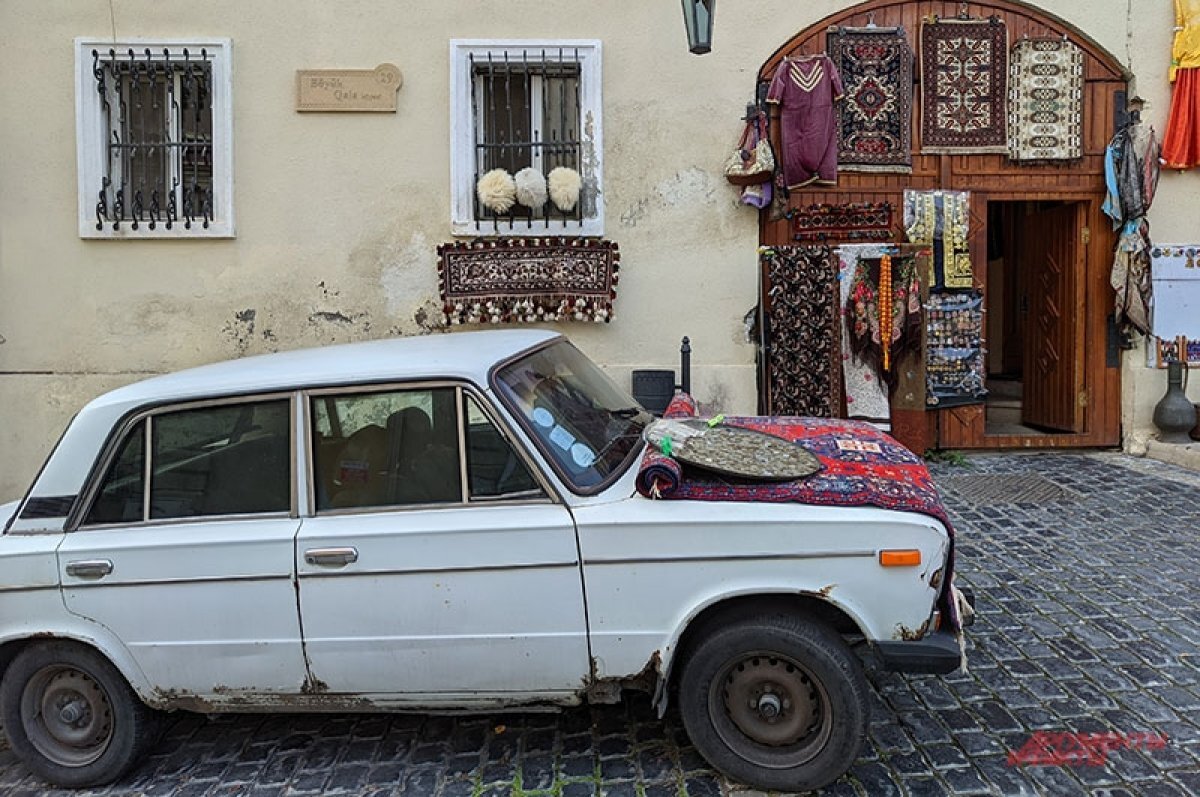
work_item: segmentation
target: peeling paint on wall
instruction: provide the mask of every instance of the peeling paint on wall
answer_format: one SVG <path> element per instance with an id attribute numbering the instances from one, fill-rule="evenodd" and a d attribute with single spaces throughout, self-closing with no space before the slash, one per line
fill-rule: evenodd
<path id="1" fill-rule="evenodd" d="M 711 172 L 694 167 L 677 172 L 654 186 L 651 194 L 634 200 L 619 216 L 621 227 L 634 228 L 654 210 L 682 209 L 693 216 L 697 208 L 715 203 L 718 199 L 718 190 L 727 187 L 723 180 L 719 182 Z"/>

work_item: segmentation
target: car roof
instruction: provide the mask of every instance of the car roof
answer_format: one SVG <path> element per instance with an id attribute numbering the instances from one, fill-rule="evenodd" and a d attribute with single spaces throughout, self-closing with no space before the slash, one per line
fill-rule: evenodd
<path id="1" fill-rule="evenodd" d="M 288 351 L 214 363 L 146 379 L 101 395 L 89 404 L 89 409 L 110 405 L 134 405 L 165 400 L 177 400 L 318 386 L 434 378 L 461 378 L 485 385 L 488 372 L 494 364 L 561 335 L 544 330 L 486 330 L 385 339 Z"/>

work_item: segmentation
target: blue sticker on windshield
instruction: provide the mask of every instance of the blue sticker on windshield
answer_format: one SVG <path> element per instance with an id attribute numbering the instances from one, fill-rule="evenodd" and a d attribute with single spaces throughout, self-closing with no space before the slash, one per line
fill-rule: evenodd
<path id="1" fill-rule="evenodd" d="M 576 441 L 576 437 L 561 426 L 555 426 L 549 435 L 549 439 L 556 445 L 564 450 L 569 450 Z"/>
<path id="2" fill-rule="evenodd" d="M 552 413 L 547 409 L 543 407 L 537 407 L 532 412 L 532 419 L 537 425 L 548 428 L 554 426 L 554 418 Z"/>

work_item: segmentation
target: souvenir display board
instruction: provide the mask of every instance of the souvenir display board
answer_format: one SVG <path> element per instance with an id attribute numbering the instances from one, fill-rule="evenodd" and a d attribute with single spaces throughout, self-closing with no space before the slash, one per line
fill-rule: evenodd
<path id="1" fill-rule="evenodd" d="M 926 334 L 925 365 L 927 389 L 926 396 L 927 405 L 932 408 L 942 408 L 983 402 L 987 392 L 985 388 L 986 363 L 983 342 L 983 297 L 979 291 L 962 293 L 931 293 L 926 303 Z"/>

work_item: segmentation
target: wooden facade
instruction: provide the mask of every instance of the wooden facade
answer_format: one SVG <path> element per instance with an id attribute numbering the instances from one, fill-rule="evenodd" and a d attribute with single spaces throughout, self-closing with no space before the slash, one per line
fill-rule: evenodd
<path id="1" fill-rule="evenodd" d="M 840 171 L 837 187 L 811 187 L 790 192 L 792 207 L 816 203 L 889 202 L 894 208 L 895 242 L 902 242 L 903 189 L 947 189 L 971 191 L 970 247 L 976 285 L 987 294 L 988 202 L 1039 202 L 1064 207 L 1027 236 L 1057 236 L 1043 251 L 1054 253 L 1054 268 L 1065 269 L 1064 283 L 1048 288 L 1051 292 L 1074 291 L 1048 335 L 1061 346 L 1067 340 L 1070 378 L 1058 377 L 1040 388 L 1061 393 L 1034 399 L 1058 402 L 1060 416 L 1068 400 L 1079 413 L 1070 412 L 1070 431 L 1035 436 L 986 434 L 983 405 L 929 411 L 893 407 L 894 433 L 912 448 L 992 448 L 1118 445 L 1120 438 L 1120 370 L 1110 352 L 1113 293 L 1108 282 L 1115 240 L 1109 220 L 1100 210 L 1104 195 L 1104 150 L 1125 115 L 1126 74 L 1118 62 L 1070 24 L 1024 4 L 1000 0 L 984 3 L 929 2 L 924 0 L 871 0 L 835 14 L 799 33 L 774 52 L 759 69 L 759 83 L 769 81 L 782 57 L 824 52 L 829 26 L 903 26 L 919 64 L 918 38 L 922 19 L 928 16 L 985 18 L 996 14 L 1006 23 L 1010 47 L 1019 38 L 1067 37 L 1084 51 L 1085 66 L 1083 109 L 1083 156 L 1080 160 L 1020 165 L 1001 154 L 921 154 L 919 86 L 914 86 L 913 131 L 913 168 L 911 174 Z M 763 246 L 792 243 L 789 220 L 773 221 L 763 212 L 760 237 Z M 762 295 L 769 298 L 771 286 L 764 284 Z M 920 67 L 914 69 L 914 80 L 920 82 Z M 1055 294 L 1055 307 L 1065 297 Z"/>

